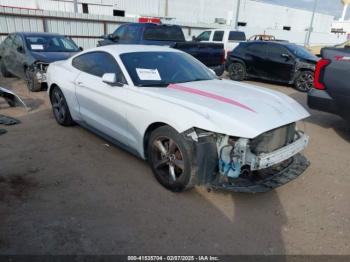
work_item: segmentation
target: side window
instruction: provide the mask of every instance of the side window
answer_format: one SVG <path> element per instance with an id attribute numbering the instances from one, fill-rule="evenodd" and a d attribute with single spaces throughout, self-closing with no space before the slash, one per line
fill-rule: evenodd
<path id="1" fill-rule="evenodd" d="M 224 31 L 215 31 L 214 35 L 213 36 L 213 41 L 215 41 L 222 42 L 224 34 Z"/>
<path id="2" fill-rule="evenodd" d="M 13 39 L 13 35 L 12 34 L 7 37 L 6 38 L 4 41 L 4 44 L 8 46 L 12 45 Z"/>
<path id="3" fill-rule="evenodd" d="M 127 26 L 121 26 L 115 30 L 113 34 L 113 37 L 119 37 L 117 38 L 122 39 L 125 33 L 126 27 Z"/>
<path id="4" fill-rule="evenodd" d="M 124 41 L 133 41 L 137 40 L 139 31 L 139 27 L 137 26 L 130 25 L 125 27 L 124 28 L 122 35 L 119 38 Z"/>
<path id="5" fill-rule="evenodd" d="M 289 53 L 285 47 L 277 45 L 269 45 L 268 48 L 268 56 L 272 58 L 282 58 L 281 54 L 289 54 Z"/>
<path id="6" fill-rule="evenodd" d="M 259 55 L 264 55 L 266 53 L 265 44 L 257 43 L 253 43 L 255 44 L 252 44 L 247 47 L 247 51 L 250 51 L 248 52 L 254 54 Z"/>
<path id="7" fill-rule="evenodd" d="M 244 32 L 232 31 L 230 31 L 228 40 L 231 41 L 244 41 L 246 40 L 246 36 Z"/>
<path id="8" fill-rule="evenodd" d="M 14 48 L 23 47 L 23 43 L 22 39 L 19 35 L 15 35 L 13 43 Z"/>
<path id="9" fill-rule="evenodd" d="M 205 31 L 201 33 L 197 38 L 198 41 L 209 41 L 211 35 L 211 31 Z"/>
<path id="10" fill-rule="evenodd" d="M 86 53 L 74 58 L 72 62 L 72 66 L 83 72 L 99 77 L 102 77 L 106 73 L 116 73 L 122 76 L 121 78 L 125 82 L 124 78 L 120 69 L 116 61 L 110 54 L 103 52 L 89 52 L 91 53 Z"/>

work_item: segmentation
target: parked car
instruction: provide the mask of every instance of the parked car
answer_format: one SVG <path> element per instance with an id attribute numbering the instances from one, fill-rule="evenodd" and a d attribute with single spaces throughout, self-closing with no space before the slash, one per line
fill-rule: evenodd
<path id="1" fill-rule="evenodd" d="M 329 46 L 323 45 L 320 45 L 316 46 L 312 46 L 308 47 L 308 50 L 312 53 L 317 56 L 321 56 L 321 49 L 326 47 L 330 47 Z M 335 48 L 350 48 L 350 40 L 348 40 L 344 42 L 340 44 L 339 44 L 332 46 Z"/>
<path id="2" fill-rule="evenodd" d="M 232 52 L 226 62 L 226 68 L 232 80 L 241 81 L 249 77 L 251 77 L 293 84 L 297 90 L 304 92 L 309 91 L 313 85 L 313 77 L 316 63 L 318 59 L 304 48 L 295 44 L 280 42 L 250 41 L 242 43 Z"/>
<path id="3" fill-rule="evenodd" d="M 248 41 L 276 41 L 276 40 L 275 36 L 271 35 L 262 34 L 258 35 L 254 35 L 250 37 Z"/>
<path id="4" fill-rule="evenodd" d="M 13 75 L 26 80 L 27 82 L 28 89 L 33 92 L 40 91 L 46 82 L 46 78 L 45 74 L 49 63 L 60 60 L 66 59 L 82 50 L 74 42 L 73 40 L 58 34 L 46 33 L 32 33 L 18 32 L 9 34 L 0 46 L 0 68 L 1 72 L 4 77 L 9 77 Z"/>
<path id="5" fill-rule="evenodd" d="M 180 26 L 174 25 L 147 23 L 131 23 L 129 24 L 121 25 L 116 29 L 114 33 L 104 37 L 104 39 L 98 42 L 98 46 L 101 46 L 113 44 L 131 44 L 154 45 L 161 45 L 170 46 L 173 48 L 181 50 L 193 56 L 210 68 L 213 69 L 218 76 L 222 75 L 224 72 L 224 63 L 225 61 L 223 44 L 207 43 L 187 42 Z"/>
<path id="6" fill-rule="evenodd" d="M 69 126 L 76 123 L 98 134 L 104 138 L 124 148 L 143 159 L 147 159 L 158 181 L 167 188 L 174 191 L 181 191 L 192 188 L 196 184 L 242 192 L 265 192 L 284 184 L 298 177 L 308 167 L 308 160 L 299 153 L 308 145 L 308 136 L 296 128 L 296 122 L 310 116 L 295 100 L 283 94 L 251 85 L 219 79 L 205 65 L 186 53 L 169 47 L 137 45 L 110 45 L 83 52 L 67 60 L 53 63 L 49 66 L 47 74 L 49 86 L 48 92 L 56 120 L 60 125 Z"/>
<path id="7" fill-rule="evenodd" d="M 317 64 L 315 74 L 315 80 L 314 89 L 311 90 L 308 95 L 308 105 L 310 108 L 335 114 L 339 115 L 347 120 L 350 120 L 350 85 L 349 87 L 350 77 L 349 73 L 350 69 L 350 49 L 324 48 L 322 51 L 322 59 Z"/>
<path id="8" fill-rule="evenodd" d="M 244 32 L 240 31 L 236 31 L 229 29 L 214 29 L 212 30 L 207 30 L 203 32 L 196 37 L 193 38 L 194 41 L 202 42 L 223 43 L 224 45 L 225 53 L 225 57 L 226 59 L 228 53 L 232 51 L 240 42 L 246 41 L 246 36 Z"/>

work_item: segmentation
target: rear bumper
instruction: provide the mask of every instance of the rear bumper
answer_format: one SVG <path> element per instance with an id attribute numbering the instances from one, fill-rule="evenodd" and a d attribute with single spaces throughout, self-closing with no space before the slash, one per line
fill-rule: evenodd
<path id="1" fill-rule="evenodd" d="M 214 70 L 217 76 L 221 76 L 224 72 L 225 70 L 225 66 L 224 64 L 222 65 L 217 66 L 213 67 L 209 67 L 213 70 Z"/>
<path id="2" fill-rule="evenodd" d="M 313 109 L 330 113 L 336 114 L 340 113 L 333 99 L 326 91 L 322 90 L 315 89 L 311 89 L 308 95 L 307 103 L 310 108 Z"/>

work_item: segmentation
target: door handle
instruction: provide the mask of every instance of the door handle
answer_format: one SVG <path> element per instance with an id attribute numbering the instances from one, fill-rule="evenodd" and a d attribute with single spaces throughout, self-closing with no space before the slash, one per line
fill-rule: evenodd
<path id="1" fill-rule="evenodd" d="M 76 85 L 81 86 L 83 85 L 83 82 L 79 81 L 78 82 L 77 80 Z"/>

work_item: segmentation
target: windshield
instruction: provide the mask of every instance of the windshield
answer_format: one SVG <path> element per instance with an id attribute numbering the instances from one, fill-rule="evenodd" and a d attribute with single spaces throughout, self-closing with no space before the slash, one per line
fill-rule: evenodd
<path id="1" fill-rule="evenodd" d="M 287 48 L 296 56 L 300 58 L 306 59 L 309 60 L 317 60 L 317 57 L 315 56 L 306 49 L 303 47 L 295 45 L 287 45 Z"/>
<path id="2" fill-rule="evenodd" d="M 136 52 L 134 53 L 127 53 L 120 55 L 121 59 L 127 70 L 132 80 L 136 86 L 148 86 L 153 87 L 168 86 L 169 84 L 180 83 L 195 81 L 200 81 L 216 79 L 216 76 L 204 65 L 188 54 L 177 52 Z"/>
<path id="3" fill-rule="evenodd" d="M 29 50 L 37 52 L 77 52 L 80 50 L 79 49 L 75 43 L 70 39 L 63 36 L 51 35 L 41 35 L 39 36 L 27 36 L 25 37 L 27 46 Z"/>

